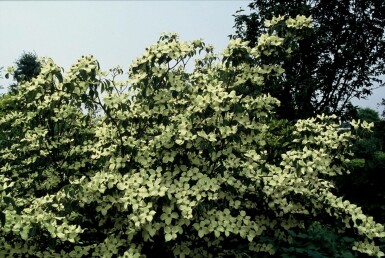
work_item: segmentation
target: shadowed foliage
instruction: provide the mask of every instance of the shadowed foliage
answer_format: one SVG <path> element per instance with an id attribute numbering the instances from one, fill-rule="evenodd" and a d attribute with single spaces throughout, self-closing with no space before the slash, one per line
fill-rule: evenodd
<path id="1" fill-rule="evenodd" d="M 278 35 L 287 37 L 286 44 L 291 47 L 291 53 L 281 62 L 285 72 L 281 77 L 268 79 L 263 90 L 282 101 L 278 112 L 281 117 L 290 120 L 309 117 L 323 113 L 349 116 L 351 109 L 349 102 L 354 96 L 359 98 L 369 96 L 373 88 L 384 84 L 379 76 L 384 74 L 385 29 L 385 2 L 381 0 L 360 1 L 356 0 L 303 0 L 299 1 L 281 0 L 256 0 L 249 4 L 250 14 L 240 11 L 235 14 L 235 25 L 236 33 L 232 37 L 239 37 L 248 41 L 250 46 L 256 45 L 259 36 L 270 29 L 263 26 L 266 19 L 281 15 L 294 17 L 298 14 L 312 16 L 314 28 L 302 31 L 303 37 L 299 40 L 290 40 L 292 32 L 278 23 Z M 271 57 L 261 61 L 267 63 L 272 61 Z"/>

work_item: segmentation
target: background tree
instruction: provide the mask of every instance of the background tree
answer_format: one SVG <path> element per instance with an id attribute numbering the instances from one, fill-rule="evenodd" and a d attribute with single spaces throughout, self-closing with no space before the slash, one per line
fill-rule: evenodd
<path id="1" fill-rule="evenodd" d="M 357 131 L 361 138 L 353 145 L 353 150 L 355 154 L 354 158 L 350 163 L 351 174 L 342 176 L 337 179 L 337 188 L 340 194 L 344 196 L 351 201 L 361 206 L 363 210 L 372 216 L 381 223 L 385 223 L 385 190 L 383 184 L 385 180 L 385 153 L 383 148 L 383 144 L 385 139 L 385 121 L 380 120 L 379 114 L 375 110 L 368 108 L 360 108 L 358 111 L 358 116 L 357 118 L 374 124 L 372 132 L 368 132 Z"/>
<path id="2" fill-rule="evenodd" d="M 248 41 L 250 46 L 255 46 L 259 36 L 270 29 L 263 26 L 266 19 L 270 20 L 274 16 L 284 15 L 294 17 L 299 14 L 313 17 L 314 29 L 304 30 L 302 39 L 296 41 L 290 40 L 291 31 L 284 27 L 277 30 L 277 35 L 287 37 L 286 44 L 291 47 L 291 53 L 287 54 L 287 58 L 282 60 L 282 67 L 286 70 L 282 77 L 274 78 L 267 78 L 263 92 L 268 92 L 281 101 L 281 105 L 278 111 L 279 116 L 290 120 L 309 117 L 319 114 L 335 114 L 339 116 L 349 113 L 350 109 L 349 101 L 354 97 L 362 98 L 371 94 L 372 87 L 383 86 L 383 81 L 378 77 L 385 72 L 383 54 L 385 50 L 385 2 L 381 0 L 370 0 L 366 1 L 352 0 L 303 0 L 299 1 L 281 0 L 256 0 L 249 4 L 251 13 L 237 12 L 235 16 L 235 26 L 236 32 L 233 37 L 239 37 Z M 261 61 L 267 63 L 271 62 L 271 57 Z"/>
<path id="3" fill-rule="evenodd" d="M 15 64 L 16 64 L 15 70 L 13 76 L 14 80 L 16 80 L 16 84 L 12 84 L 11 83 L 10 88 L 11 93 L 17 89 L 17 84 L 22 82 L 30 81 L 37 76 L 40 72 L 40 68 L 41 66 L 37 56 L 36 53 L 29 52 L 25 52 L 16 60 Z"/>

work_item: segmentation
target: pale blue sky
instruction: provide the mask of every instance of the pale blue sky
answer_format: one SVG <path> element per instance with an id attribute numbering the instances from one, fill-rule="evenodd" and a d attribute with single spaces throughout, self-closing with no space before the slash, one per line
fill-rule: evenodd
<path id="1" fill-rule="evenodd" d="M 2 66 L 10 64 L 16 60 L 23 51 L 35 51 L 40 56 L 50 56 L 61 66 L 68 67 L 82 55 L 87 54 L 92 54 L 97 57 L 103 68 L 109 68 L 118 64 L 127 67 L 135 57 L 143 53 L 145 48 L 156 41 L 162 32 L 176 32 L 180 34 L 182 40 L 190 40 L 201 38 L 219 48 L 223 48 L 228 40 L 227 36 L 233 32 L 234 21 L 232 15 L 242 6 L 246 6 L 249 1 L 236 1 L 96 1 L 12 1 L 0 2 L 0 31 L 2 35 L 0 43 L 0 61 Z"/>
<path id="2" fill-rule="evenodd" d="M 191 40 L 201 38 L 207 43 L 214 45 L 217 52 L 227 45 L 228 35 L 233 33 L 234 19 L 232 15 L 240 8 L 247 9 L 248 0 L 218 1 L 163 1 L 156 1 L 0 1 L 0 67 L 11 65 L 25 51 L 35 51 L 38 56 L 49 56 L 59 65 L 66 69 L 82 55 L 93 54 L 100 62 L 102 69 L 108 69 L 120 64 L 126 72 L 131 61 L 141 54 L 148 45 L 155 43 L 162 32 L 176 32 L 180 34 L 182 40 Z M 383 89 L 377 91 L 368 101 L 360 101 L 355 104 L 376 108 L 376 104 L 385 96 Z M 0 84 L 8 85 L 1 79 Z"/>

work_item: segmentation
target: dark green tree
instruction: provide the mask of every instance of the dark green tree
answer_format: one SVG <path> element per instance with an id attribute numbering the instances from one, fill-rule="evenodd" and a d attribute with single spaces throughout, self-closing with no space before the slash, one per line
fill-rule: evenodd
<path id="1" fill-rule="evenodd" d="M 370 108 L 359 108 L 358 111 L 358 116 L 359 118 L 364 120 L 368 122 L 376 122 L 380 121 L 380 118 L 378 112 Z"/>
<path id="2" fill-rule="evenodd" d="M 17 88 L 17 84 L 22 83 L 20 82 L 30 81 L 40 73 L 40 68 L 41 66 L 37 56 L 36 53 L 28 52 L 23 52 L 23 54 L 15 61 L 16 66 L 14 74 L 14 80 L 18 83 L 10 85 L 10 88 L 11 92 L 16 90 Z"/>
<path id="3" fill-rule="evenodd" d="M 383 185 L 385 178 L 385 153 L 383 148 L 383 144 L 385 137 L 385 121 L 380 120 L 379 114 L 375 110 L 368 108 L 360 108 L 358 111 L 358 119 L 366 121 L 375 124 L 371 132 L 359 132 L 361 139 L 353 145 L 353 150 L 355 154 L 355 158 L 350 163 L 350 168 L 351 174 L 339 177 L 337 181 L 337 188 L 339 192 L 352 202 L 362 206 L 363 210 L 372 216 L 378 221 L 385 224 L 385 191 Z"/>
<path id="4" fill-rule="evenodd" d="M 272 77 L 266 79 L 264 90 L 280 100 L 281 104 L 278 113 L 281 117 L 291 120 L 308 117 L 323 113 L 334 114 L 342 116 L 351 111 L 349 103 L 353 97 L 363 98 L 370 95 L 374 86 L 383 86 L 384 82 L 378 77 L 384 73 L 384 61 L 383 54 L 385 50 L 385 2 L 381 0 L 360 1 L 356 0 L 303 0 L 299 1 L 281 0 L 256 0 L 249 4 L 250 13 L 246 13 L 241 10 L 235 14 L 235 34 L 231 37 L 239 37 L 248 41 L 250 46 L 256 45 L 258 37 L 268 30 L 263 25 L 265 19 L 270 19 L 274 16 L 284 15 L 294 17 L 298 15 L 312 16 L 314 28 L 302 31 L 303 37 L 299 40 L 286 40 L 293 52 L 281 63 L 286 72 L 279 78 Z M 289 38 L 291 31 L 284 26 L 278 31 L 278 36 Z M 271 63 L 273 56 L 266 56 L 264 62 Z"/>
<path id="5" fill-rule="evenodd" d="M 373 153 L 377 151 L 383 151 L 384 132 L 385 133 L 383 125 L 384 121 L 381 120 L 378 112 L 370 108 L 358 108 L 357 116 L 355 118 L 374 124 L 373 130 L 370 132 L 359 132 L 361 139 L 355 143 L 354 147 L 354 151 L 357 157 L 366 158 L 372 157 Z"/>

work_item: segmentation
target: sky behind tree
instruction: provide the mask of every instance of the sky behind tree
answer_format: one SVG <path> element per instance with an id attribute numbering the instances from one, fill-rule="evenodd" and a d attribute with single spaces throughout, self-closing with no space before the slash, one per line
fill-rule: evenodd
<path id="1" fill-rule="evenodd" d="M 242 6 L 246 6 L 249 1 L 90 1 L 8 1 L 0 3 L 0 31 L 3 36 L 0 42 L 0 58 L 2 65 L 7 65 L 14 62 L 23 51 L 34 51 L 40 56 L 48 56 L 53 58 L 56 63 L 66 68 L 76 61 L 81 55 L 92 54 L 97 57 L 104 69 L 117 65 L 128 66 L 134 58 L 143 53 L 146 47 L 156 42 L 162 32 L 176 32 L 180 34 L 182 40 L 193 40 L 201 37 L 208 43 L 213 44 L 218 50 L 224 47 L 228 40 L 228 35 L 233 32 L 233 14 Z"/>
<path id="2" fill-rule="evenodd" d="M 81 55 L 93 54 L 99 61 L 103 70 L 106 70 L 120 64 L 126 72 L 131 62 L 143 53 L 146 47 L 156 42 L 162 32 L 176 32 L 180 34 L 182 40 L 191 40 L 203 38 L 206 43 L 214 45 L 216 52 L 220 52 L 227 44 L 229 35 L 234 33 L 234 19 L 232 15 L 241 8 L 248 10 L 247 5 L 250 1 L 246 0 L 226 1 L 159 1 L 0 1 L 0 8 L 0 67 L 12 65 L 23 52 L 35 52 L 39 57 L 46 56 L 51 57 L 60 66 L 67 70 Z M 385 89 L 379 89 L 366 101 L 355 101 L 354 104 L 376 108 L 376 104 L 385 96 Z M 6 85 L 10 83 L 1 80 L 0 85 Z"/>

